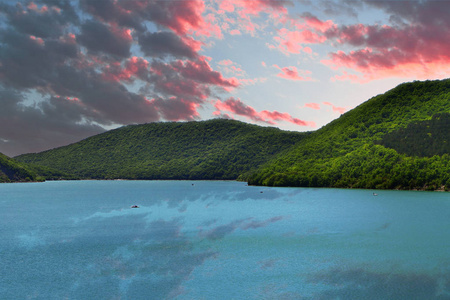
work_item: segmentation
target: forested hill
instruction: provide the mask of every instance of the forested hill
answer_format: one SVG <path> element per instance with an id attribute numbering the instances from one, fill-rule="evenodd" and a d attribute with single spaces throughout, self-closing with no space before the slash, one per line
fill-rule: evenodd
<path id="1" fill-rule="evenodd" d="M 309 133 L 290 132 L 268 127 L 262 127 L 231 120 L 216 119 L 207 121 L 152 123 L 140 125 L 130 125 L 106 132 L 86 139 L 77 143 L 35 154 L 28 154 L 15 157 L 19 161 L 52 168 L 84 178 L 103 179 L 237 179 L 241 174 L 253 170 L 270 159 L 276 154 L 289 148 L 303 139 Z"/>
<path id="2" fill-rule="evenodd" d="M 275 160 L 263 166 L 248 178 L 249 184 L 276 186 L 336 187 L 403 189 L 450 189 L 450 127 L 450 79 L 433 81 L 415 82 L 402 84 L 382 95 L 376 96 L 306 137 L 303 141 Z"/>
<path id="3" fill-rule="evenodd" d="M 0 154 L 0 182 L 22 182 L 35 181 L 40 180 L 36 174 L 36 173 L 28 169 L 28 167 L 23 164 L 16 161 L 12 159 L 1 153 Z"/>

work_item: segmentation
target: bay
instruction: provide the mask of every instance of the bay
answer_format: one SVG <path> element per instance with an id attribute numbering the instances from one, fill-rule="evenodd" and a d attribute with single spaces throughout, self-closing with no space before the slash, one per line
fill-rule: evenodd
<path id="1" fill-rule="evenodd" d="M 409 191 L 377 191 L 378 197 L 370 190 L 253 187 L 241 182 L 223 181 L 60 181 L 54 182 L 0 185 L 0 299 L 450 299 L 450 198 L 448 193 Z"/>

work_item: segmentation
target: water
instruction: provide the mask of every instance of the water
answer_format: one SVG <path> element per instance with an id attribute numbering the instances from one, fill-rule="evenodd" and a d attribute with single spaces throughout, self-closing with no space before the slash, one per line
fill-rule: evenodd
<path id="1" fill-rule="evenodd" d="M 248 187 L 245 183 L 212 181 L 191 182 L 187 181 L 65 181 L 54 182 L 0 185 L 0 299 L 450 299 L 450 196 L 447 192 L 379 191 L 377 197 L 367 190 Z M 129 208 L 136 203 L 140 208 Z"/>

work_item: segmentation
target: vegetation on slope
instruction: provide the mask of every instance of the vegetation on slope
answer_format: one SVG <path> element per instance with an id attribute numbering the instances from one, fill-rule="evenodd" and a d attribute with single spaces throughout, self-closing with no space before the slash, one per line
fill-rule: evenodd
<path id="1" fill-rule="evenodd" d="M 402 84 L 382 95 L 377 96 L 364 103 L 310 135 L 290 150 L 262 167 L 247 178 L 250 184 L 276 186 L 337 187 L 372 188 L 429 189 L 450 188 L 450 157 L 447 148 L 437 147 L 422 153 L 422 149 L 428 149 L 431 143 L 439 146 L 449 140 L 439 133 L 445 131 L 446 121 L 450 112 L 450 79 L 439 81 L 414 82 Z M 408 151 L 402 150 L 402 139 L 398 138 L 404 134 L 403 141 L 413 136 L 410 145 L 422 143 L 421 147 L 409 147 Z M 430 139 L 420 140 L 423 131 Z M 393 139 L 398 139 L 396 143 L 391 143 Z"/>
<path id="2" fill-rule="evenodd" d="M 289 148 L 307 135 L 307 133 L 287 132 L 274 128 L 256 126 L 232 120 L 217 120 L 178 123 L 174 122 L 131 125 L 97 135 L 71 145 L 35 154 L 28 154 L 15 157 L 20 161 L 36 165 L 48 167 L 83 178 L 101 179 L 237 179 L 241 174 L 253 170 L 270 159 L 276 154 Z"/>
<path id="3" fill-rule="evenodd" d="M 1 153 L 0 154 L 0 182 L 20 182 L 39 181 L 43 178 L 38 177 L 35 172 L 31 171 L 28 167 L 23 164 L 16 161 Z"/>
<path id="4" fill-rule="evenodd" d="M 394 149 L 398 152 L 410 156 L 431 157 L 435 155 L 441 156 L 450 153 L 450 114 L 436 114 L 430 120 L 411 123 L 405 128 L 400 128 L 384 135 L 380 141 L 376 141 L 377 143 L 386 147 Z"/>

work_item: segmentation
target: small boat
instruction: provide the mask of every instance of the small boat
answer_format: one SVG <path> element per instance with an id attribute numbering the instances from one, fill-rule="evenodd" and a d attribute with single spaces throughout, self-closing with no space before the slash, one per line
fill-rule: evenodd
<path id="1" fill-rule="evenodd" d="M 137 205 L 132 205 L 131 208 L 139 208 L 139 206 Z"/>
<path id="2" fill-rule="evenodd" d="M 377 193 L 373 193 L 373 196 L 378 196 L 378 194 Z"/>

